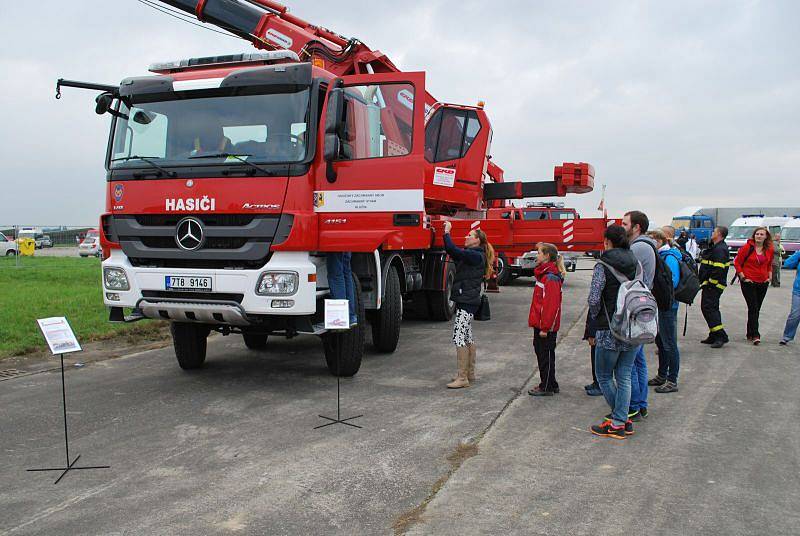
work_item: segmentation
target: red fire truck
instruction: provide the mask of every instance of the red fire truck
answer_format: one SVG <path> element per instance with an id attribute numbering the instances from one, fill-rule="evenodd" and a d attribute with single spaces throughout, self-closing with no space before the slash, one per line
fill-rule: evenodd
<path id="1" fill-rule="evenodd" d="M 107 212 L 101 219 L 104 298 L 112 321 L 133 321 L 145 318 L 170 320 L 176 357 L 184 370 L 203 366 L 208 333 L 242 334 L 249 349 L 265 348 L 269 336 L 319 335 L 330 372 L 351 377 L 360 367 L 368 320 L 375 349 L 392 353 L 398 344 L 404 301 L 420 304 L 432 319 L 449 320 L 455 308 L 449 297 L 455 269 L 442 248 L 442 222 L 452 219 L 454 236 L 462 236 L 479 225 L 497 245 L 514 244 L 515 221 L 486 218 L 487 207 L 501 208 L 507 200 L 592 191 L 594 171 L 587 163 L 557 166 L 553 181 L 505 183 L 502 169 L 491 161 L 492 127 L 483 107 L 438 103 L 425 90 L 425 73 L 399 71 L 384 54 L 290 15 L 284 6 L 269 0 L 172 0 L 163 2 L 251 41 L 260 52 L 172 61 L 151 66 L 152 76 L 126 78 L 118 86 L 59 80 L 57 90 L 64 86 L 98 90 L 96 112 L 113 116 L 107 154 Z M 340 333 L 323 330 L 324 299 L 328 294 L 325 252 L 351 252 L 359 313 L 358 327 Z M 546 233 L 552 220 L 533 239 L 565 243 Z"/>

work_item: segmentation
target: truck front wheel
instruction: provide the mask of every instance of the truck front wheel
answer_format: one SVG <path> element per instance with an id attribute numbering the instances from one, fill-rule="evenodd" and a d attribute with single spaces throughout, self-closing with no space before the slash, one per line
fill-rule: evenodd
<path id="1" fill-rule="evenodd" d="M 385 297 L 382 301 L 381 308 L 375 312 L 371 322 L 373 344 L 378 351 L 386 353 L 394 352 L 398 344 L 403 311 L 403 304 L 398 271 L 390 267 L 386 281 Z"/>
<path id="2" fill-rule="evenodd" d="M 356 326 L 345 331 L 332 331 L 322 335 L 322 339 L 326 363 L 329 370 L 334 376 L 347 377 L 354 376 L 360 368 L 363 356 L 365 336 L 365 327 L 366 317 L 364 305 L 361 296 L 361 288 L 358 278 L 354 275 L 355 293 L 357 305 L 358 322 Z"/>
<path id="3" fill-rule="evenodd" d="M 185 370 L 200 369 L 203 365 L 206 357 L 207 347 L 207 338 L 209 334 L 209 328 L 201 324 L 176 322 L 172 322 L 170 327 L 175 353 L 180 367 Z"/>
<path id="4" fill-rule="evenodd" d="M 508 284 L 511 278 L 511 270 L 508 264 L 505 254 L 501 253 L 497 258 L 497 284 L 501 286 Z"/>

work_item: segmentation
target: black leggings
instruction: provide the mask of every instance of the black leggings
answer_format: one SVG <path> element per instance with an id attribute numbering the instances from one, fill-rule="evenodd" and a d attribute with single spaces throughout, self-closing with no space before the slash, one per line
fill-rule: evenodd
<path id="1" fill-rule="evenodd" d="M 748 312 L 747 329 L 747 338 L 760 338 L 759 327 L 759 317 L 761 308 L 769 286 L 769 282 L 759 283 L 755 283 L 741 282 L 741 290 L 747 305 Z"/>

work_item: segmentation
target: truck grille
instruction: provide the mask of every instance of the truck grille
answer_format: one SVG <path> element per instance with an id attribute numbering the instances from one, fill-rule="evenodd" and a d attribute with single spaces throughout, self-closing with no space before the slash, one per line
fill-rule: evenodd
<path id="1" fill-rule="evenodd" d="M 248 214 L 243 215 L 235 214 L 217 214 L 211 215 L 205 214 L 203 215 L 192 215 L 200 220 L 207 226 L 244 226 L 248 225 L 254 220 L 256 216 Z M 175 227 L 179 221 L 183 219 L 186 215 L 177 215 L 170 214 L 166 215 L 139 215 L 133 216 L 139 225 L 148 227 L 159 226 L 168 226 Z"/>
<path id="2" fill-rule="evenodd" d="M 255 269 L 265 265 L 269 258 L 271 245 L 286 240 L 294 218 L 290 215 L 212 214 L 168 214 L 164 215 L 116 215 L 109 218 L 108 233 L 111 240 L 118 243 L 132 264 L 136 266 L 179 268 L 242 269 Z M 180 248 L 176 241 L 176 227 L 185 217 L 193 217 L 202 224 L 203 243 L 198 249 L 190 251 Z"/>

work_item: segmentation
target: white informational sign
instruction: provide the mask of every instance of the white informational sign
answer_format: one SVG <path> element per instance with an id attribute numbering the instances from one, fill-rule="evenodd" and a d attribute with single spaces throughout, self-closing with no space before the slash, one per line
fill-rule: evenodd
<path id="1" fill-rule="evenodd" d="M 409 190 L 340 190 L 314 191 L 314 202 L 315 212 L 422 212 L 424 208 L 424 195 L 422 189 L 413 189 Z"/>
<path id="2" fill-rule="evenodd" d="M 325 329 L 334 330 L 348 329 L 350 325 L 349 322 L 349 304 L 348 300 L 343 300 L 325 299 Z"/>
<path id="3" fill-rule="evenodd" d="M 433 184 L 437 185 L 449 187 L 454 187 L 456 175 L 456 170 L 453 168 L 440 167 L 436 167 L 433 180 Z"/>
<path id="4" fill-rule="evenodd" d="M 81 351 L 82 350 L 78 341 L 65 317 L 50 317 L 52 318 L 38 319 L 37 321 L 42 332 L 49 346 L 51 353 L 55 355 Z"/>

